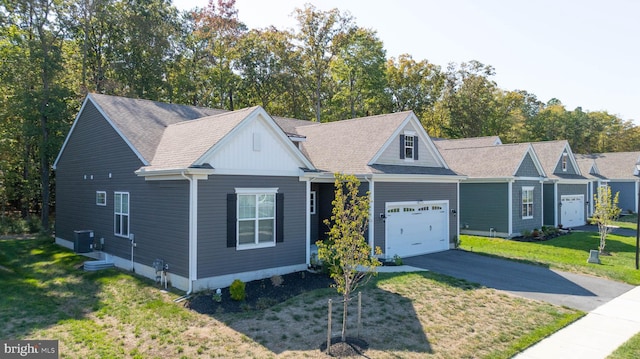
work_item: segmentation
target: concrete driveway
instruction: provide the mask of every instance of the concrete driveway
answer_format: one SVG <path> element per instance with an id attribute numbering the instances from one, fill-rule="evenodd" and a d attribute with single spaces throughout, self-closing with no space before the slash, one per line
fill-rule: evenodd
<path id="1" fill-rule="evenodd" d="M 551 269 L 541 266 L 531 265 L 477 254 L 461 250 L 450 250 L 442 252 L 413 257 L 403 258 L 404 264 L 433 271 L 511 293 L 515 295 L 548 302 L 553 304 L 566 306 L 588 312 L 635 287 L 627 284 L 590 276 L 569 273 Z"/>

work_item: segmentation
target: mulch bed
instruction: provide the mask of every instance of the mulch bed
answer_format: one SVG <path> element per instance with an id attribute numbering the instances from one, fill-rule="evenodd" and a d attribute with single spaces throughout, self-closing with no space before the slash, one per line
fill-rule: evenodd
<path id="1" fill-rule="evenodd" d="M 264 309 L 306 292 L 322 288 L 328 288 L 335 282 L 325 274 L 306 271 L 302 271 L 293 273 L 245 283 L 246 300 L 242 301 L 233 300 L 230 296 L 229 288 L 222 288 L 220 302 L 214 301 L 215 290 L 211 290 L 197 293 L 186 302 L 185 306 L 195 311 L 203 314 L 232 313 L 240 312 L 259 309 Z"/>
<path id="2" fill-rule="evenodd" d="M 346 341 L 342 342 L 340 337 L 332 337 L 331 340 L 331 344 L 330 349 L 328 355 L 335 357 L 353 357 L 364 356 L 364 353 L 368 347 L 368 343 L 362 339 L 350 337 L 346 337 Z M 327 353 L 326 352 L 327 344 L 325 341 L 320 347 L 320 351 Z"/>

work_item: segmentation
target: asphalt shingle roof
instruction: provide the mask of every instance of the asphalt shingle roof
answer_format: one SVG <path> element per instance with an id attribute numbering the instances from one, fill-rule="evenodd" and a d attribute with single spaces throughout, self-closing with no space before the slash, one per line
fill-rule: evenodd
<path id="1" fill-rule="evenodd" d="M 305 141 L 301 143 L 301 150 L 319 170 L 334 172 L 361 174 L 375 173 L 368 164 L 379 150 L 387 141 L 399 126 L 412 112 L 399 112 L 396 113 L 325 123 L 295 127 L 296 132 L 307 137 Z"/>
<path id="2" fill-rule="evenodd" d="M 440 149 L 453 149 L 464 148 L 483 147 L 501 145 L 502 143 L 499 136 L 487 136 L 483 137 L 466 138 L 456 139 L 433 139 L 435 145 Z"/>
<path id="3" fill-rule="evenodd" d="M 154 101 L 113 96 L 92 93 L 88 96 L 97 104 L 137 151 L 141 154 L 147 162 L 151 162 L 165 129 L 172 124 L 227 112 L 226 110 L 213 109 L 183 105 L 163 103 Z"/>
<path id="4" fill-rule="evenodd" d="M 578 162 L 594 161 L 602 178 L 613 179 L 632 179 L 637 180 L 638 176 L 634 176 L 636 164 L 640 161 L 640 152 L 614 152 L 610 153 L 606 153 L 582 155 L 576 155 Z"/>
<path id="5" fill-rule="evenodd" d="M 445 160 L 453 171 L 469 176 L 471 178 L 492 178 L 511 177 L 515 175 L 522 160 L 530 147 L 529 143 L 522 143 L 518 144 L 510 144 L 494 146 L 442 149 L 440 151 Z M 439 148 L 442 143 L 448 141 L 439 141 L 436 143 Z"/>

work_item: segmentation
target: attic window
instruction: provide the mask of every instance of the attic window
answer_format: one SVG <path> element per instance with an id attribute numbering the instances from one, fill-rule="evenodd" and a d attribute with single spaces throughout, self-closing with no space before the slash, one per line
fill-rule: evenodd
<path id="1" fill-rule="evenodd" d="M 407 161 L 418 160 L 418 138 L 414 132 L 406 132 L 400 135 L 400 159 L 403 159 Z"/>
<path id="2" fill-rule="evenodd" d="M 562 171 L 566 172 L 567 170 L 567 163 L 568 157 L 567 153 L 563 153 L 562 160 Z"/>

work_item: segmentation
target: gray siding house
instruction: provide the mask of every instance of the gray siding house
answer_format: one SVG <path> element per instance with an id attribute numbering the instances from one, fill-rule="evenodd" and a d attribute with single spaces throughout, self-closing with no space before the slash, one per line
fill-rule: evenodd
<path id="1" fill-rule="evenodd" d="M 312 243 L 324 237 L 328 229 L 324 223 L 325 219 L 330 218 L 334 188 L 333 173 L 343 173 L 354 174 L 360 179 L 363 193 L 369 191 L 371 198 L 369 240 L 371 247 L 380 247 L 384 257 L 389 258 L 397 255 L 403 257 L 446 250 L 455 246 L 459 234 L 458 207 L 458 184 L 463 178 L 450 169 L 414 114 L 410 111 L 327 123 L 314 123 L 276 119 L 286 131 L 305 138 L 298 146 L 319 171 L 305 174 L 310 180 L 312 195 L 310 239 Z"/>
<path id="2" fill-rule="evenodd" d="M 247 281 L 306 269 L 310 262 L 312 245 L 327 232 L 321 220 L 330 217 L 334 172 L 354 173 L 362 180 L 363 192 L 369 191 L 372 199 L 368 237 L 370 244 L 381 247 L 385 257 L 406 256 L 450 249 L 458 237 L 458 186 L 462 177 L 450 169 L 413 113 L 407 112 L 323 124 L 272 117 L 260 107 L 226 111 L 93 94 L 89 94 L 85 100 L 54 164 L 57 178 L 56 203 L 56 242 L 73 249 L 77 231 L 92 230 L 95 248 L 105 260 L 150 278 L 157 277 L 154 261 L 161 260 L 168 266 L 168 278 L 172 285 L 188 292 L 227 286 L 235 279 Z"/>
<path id="3" fill-rule="evenodd" d="M 435 142 L 446 161 L 454 171 L 469 177 L 460 184 L 460 213 L 461 233 L 468 234 L 510 238 L 521 235 L 523 231 L 531 231 L 543 225 L 543 186 L 545 174 L 533 148 L 530 144 L 512 144 L 504 145 L 493 137 L 453 140 L 441 140 Z"/>
<path id="4" fill-rule="evenodd" d="M 619 201 L 618 206 L 625 212 L 637 212 L 638 206 L 638 192 L 640 189 L 640 174 L 636 166 L 640 163 L 640 152 L 615 152 L 613 153 L 605 153 L 582 155 L 576 155 L 578 163 L 582 166 L 588 167 L 589 171 L 587 176 L 592 180 L 590 184 L 590 215 L 593 211 L 593 199 L 595 194 L 597 194 L 597 186 L 602 186 L 606 185 L 610 186 L 612 194 L 619 193 Z"/>
<path id="5" fill-rule="evenodd" d="M 590 180 L 581 173 L 579 166 L 567 140 L 556 140 L 531 143 L 547 176 L 543 189 L 543 210 L 544 216 L 543 220 L 545 225 L 559 226 L 561 225 L 565 228 L 570 228 L 586 224 L 588 209 L 592 201 L 589 197 L 589 186 Z"/>

